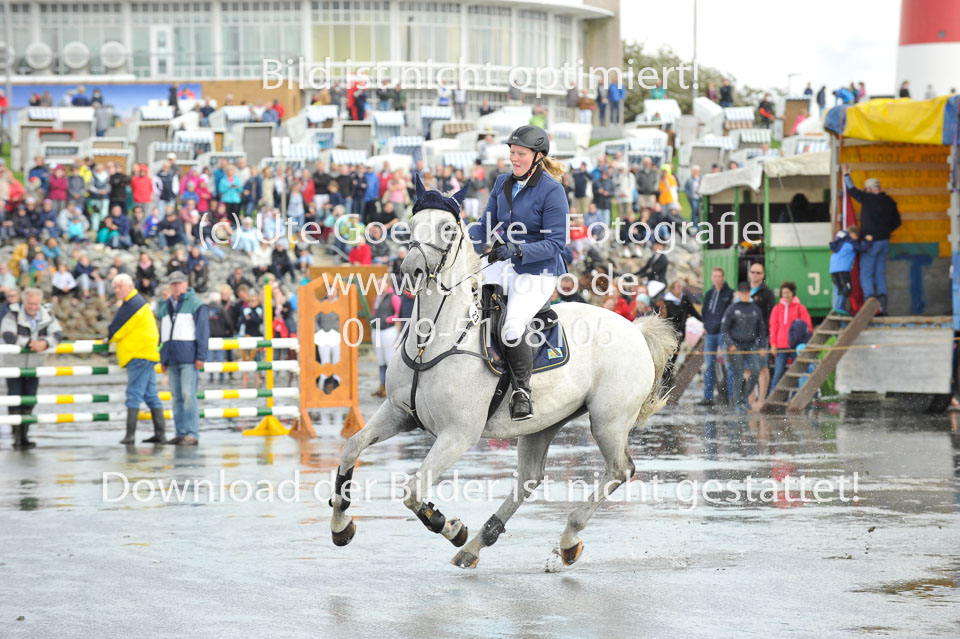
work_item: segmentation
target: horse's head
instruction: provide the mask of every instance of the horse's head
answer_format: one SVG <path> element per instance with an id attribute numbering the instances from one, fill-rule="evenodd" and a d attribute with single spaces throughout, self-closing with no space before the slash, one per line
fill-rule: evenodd
<path id="1" fill-rule="evenodd" d="M 407 256 L 401 263 L 401 274 L 412 286 L 413 290 L 421 290 L 426 280 L 435 279 L 439 280 L 442 273 L 450 272 L 459 275 L 458 270 L 462 270 L 461 265 L 472 253 L 472 246 L 460 217 L 460 209 L 466 194 L 467 186 L 451 196 L 446 196 L 435 190 L 426 190 L 418 174 L 416 178 L 416 199 L 409 223 L 411 241 Z M 445 281 L 446 285 L 451 286 L 453 281 Z"/>

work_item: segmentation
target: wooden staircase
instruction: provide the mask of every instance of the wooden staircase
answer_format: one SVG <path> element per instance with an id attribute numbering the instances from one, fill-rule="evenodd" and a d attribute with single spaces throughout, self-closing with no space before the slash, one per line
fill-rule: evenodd
<path id="1" fill-rule="evenodd" d="M 794 414 L 800 413 L 814 397 L 817 391 L 829 375 L 834 370 L 846 351 L 843 347 L 852 345 L 860 333 L 868 326 L 880 308 L 879 300 L 870 297 L 855 317 L 839 315 L 831 312 L 815 330 L 806 347 L 787 369 L 778 384 L 768 396 L 762 407 L 762 412 L 769 413 L 784 412 Z M 822 360 L 818 359 L 821 349 L 829 338 L 834 336 L 838 339 Z M 807 378 L 803 385 L 798 387 L 800 378 Z M 806 372 L 810 364 L 815 365 L 811 373 Z"/>
<path id="2" fill-rule="evenodd" d="M 677 366 L 671 381 L 671 389 L 667 401 L 667 406 L 676 406 L 686 389 L 700 370 L 704 359 L 703 351 L 704 347 L 704 337 L 702 336 L 692 350 L 688 352 L 683 361 Z"/>

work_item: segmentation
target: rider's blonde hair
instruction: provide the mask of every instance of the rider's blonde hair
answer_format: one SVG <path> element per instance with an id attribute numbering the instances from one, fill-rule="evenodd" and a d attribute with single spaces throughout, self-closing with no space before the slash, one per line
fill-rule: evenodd
<path id="1" fill-rule="evenodd" d="M 556 180 L 560 181 L 566 170 L 565 166 L 559 160 L 546 156 L 541 159 L 541 163 L 543 166 L 543 170 Z"/>

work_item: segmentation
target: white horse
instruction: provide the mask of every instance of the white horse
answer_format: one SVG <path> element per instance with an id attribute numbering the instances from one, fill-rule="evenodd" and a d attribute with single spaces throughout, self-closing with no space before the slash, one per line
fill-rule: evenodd
<path id="1" fill-rule="evenodd" d="M 570 361 L 561 367 L 531 376 L 535 417 L 525 421 L 511 421 L 506 400 L 488 421 L 488 409 L 498 381 L 479 356 L 481 327 L 469 321 L 477 306 L 474 294 L 481 265 L 462 222 L 446 211 L 426 208 L 410 218 L 412 246 L 401 266 L 402 275 L 418 282 L 415 306 L 405 341 L 388 366 L 386 382 L 387 398 L 364 428 L 346 442 L 338 470 L 331 525 L 335 545 L 349 544 L 357 528 L 347 513 L 353 469 L 363 449 L 419 425 L 437 437 L 416 474 L 406 486 L 404 503 L 432 532 L 439 533 L 460 548 L 467 540 L 467 526 L 457 519 L 447 518 L 422 498 L 434 482 L 482 438 L 518 438 L 518 486 L 451 562 L 460 567 L 476 567 L 481 549 L 493 544 L 519 506 L 543 481 L 547 449 L 560 428 L 574 417 L 589 412 L 591 430 L 606 464 L 602 486 L 570 514 L 560 542 L 562 561 L 569 566 L 579 558 L 583 545 L 578 535 L 605 498 L 633 475 L 635 467 L 627 449 L 628 434 L 635 425 L 642 424 L 665 403 L 660 379 L 678 341 L 673 327 L 657 316 L 645 316 L 632 323 L 609 310 L 575 302 L 554 307 L 567 333 Z M 426 320 L 433 320 L 431 340 L 419 354 L 416 322 L 420 320 L 420 334 L 430 333 Z M 407 362 L 426 363 L 417 374 Z M 414 416 L 410 390 L 416 384 Z M 441 243 L 431 238 L 450 238 Z"/>

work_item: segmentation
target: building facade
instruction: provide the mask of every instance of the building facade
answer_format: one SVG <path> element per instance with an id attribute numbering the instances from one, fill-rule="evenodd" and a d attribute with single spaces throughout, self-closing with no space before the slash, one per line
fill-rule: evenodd
<path id="1" fill-rule="evenodd" d="M 510 70 L 519 69 L 523 78 L 541 68 L 598 64 L 619 65 L 619 0 L 438 2 L 413 0 L 279 0 L 78 2 L 43 0 L 30 2 L 11 1 L 12 63 L 15 83 L 194 82 L 261 79 L 264 59 L 298 63 L 302 59 L 308 68 L 326 64 L 332 77 L 344 77 L 355 67 L 386 65 L 385 78 L 401 81 L 414 105 L 435 93 L 434 85 L 422 86 L 423 78 L 435 77 L 437 67 L 454 64 L 489 66 L 486 75 L 468 80 L 472 102 L 487 98 L 494 104 L 504 99 Z M 559 82 L 541 93 L 558 98 L 564 91 Z M 614 48 L 596 33 L 616 34 Z M 403 77 L 404 67 L 422 70 Z M 591 49 L 596 49 L 596 60 L 591 60 Z"/>

